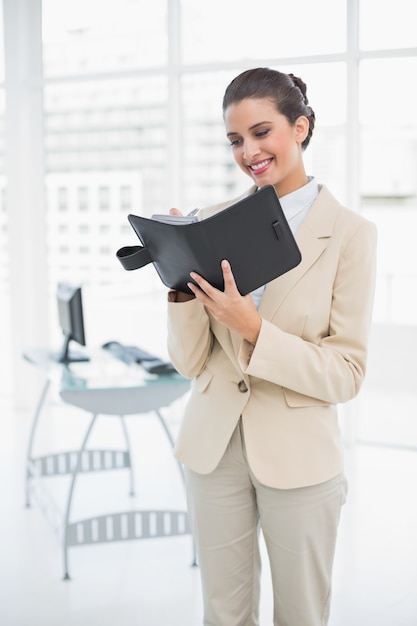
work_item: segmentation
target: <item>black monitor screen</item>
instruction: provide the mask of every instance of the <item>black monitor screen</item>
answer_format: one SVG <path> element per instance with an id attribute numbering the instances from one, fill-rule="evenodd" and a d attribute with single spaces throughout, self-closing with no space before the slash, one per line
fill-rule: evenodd
<path id="1" fill-rule="evenodd" d="M 70 341 L 74 341 L 82 346 L 86 346 L 82 300 L 82 292 L 80 286 L 74 286 L 68 283 L 60 282 L 57 287 L 57 294 L 58 318 L 60 326 L 64 335 L 64 342 L 60 353 L 57 360 L 61 362 L 67 362 L 77 360 L 87 360 L 86 356 L 69 350 L 69 345 Z"/>

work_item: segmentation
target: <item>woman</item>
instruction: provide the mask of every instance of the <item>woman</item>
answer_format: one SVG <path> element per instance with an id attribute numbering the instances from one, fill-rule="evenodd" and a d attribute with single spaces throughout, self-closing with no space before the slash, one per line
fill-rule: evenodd
<path id="1" fill-rule="evenodd" d="M 327 188 L 306 175 L 302 155 L 313 133 L 315 115 L 307 100 L 305 83 L 295 76 L 260 67 L 241 73 L 226 89 L 223 104 L 225 126 L 236 163 L 255 183 L 246 195 L 267 184 L 274 185 L 303 257 L 300 265 L 257 291 L 242 298 L 237 289 L 229 262 L 223 260 L 224 292 L 217 290 L 194 272 L 189 286 L 193 295 L 173 291 L 168 294 L 169 355 L 179 372 L 194 380 L 176 445 L 176 457 L 185 465 L 189 513 L 197 548 L 203 588 L 205 626 L 257 626 L 260 586 L 259 527 L 263 533 L 271 567 L 275 626 L 322 626 L 328 623 L 332 568 L 340 511 L 346 495 L 342 445 L 336 407 L 357 395 L 364 377 L 374 289 L 376 234 L 374 225 L 340 205 Z M 200 212 L 203 219 L 235 200 Z"/>

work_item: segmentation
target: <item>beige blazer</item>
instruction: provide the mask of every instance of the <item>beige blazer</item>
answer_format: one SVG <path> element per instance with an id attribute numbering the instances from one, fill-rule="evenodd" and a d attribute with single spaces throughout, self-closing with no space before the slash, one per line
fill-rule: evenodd
<path id="1" fill-rule="evenodd" d="M 214 320 L 197 300 L 168 304 L 168 348 L 170 357 L 178 370 L 186 377 L 193 379 L 190 394 L 175 447 L 175 457 L 196 472 L 209 474 L 219 463 L 241 415 L 248 461 L 255 476 L 265 485 L 286 489 L 316 484 L 328 480 L 343 471 L 343 452 L 336 406 L 355 397 L 364 379 L 375 284 L 376 227 L 356 213 L 342 207 L 324 185 L 319 187 L 319 195 L 297 232 L 296 238 L 303 259 L 297 267 L 267 285 L 258 310 L 262 318 L 261 331 L 255 347 Z M 203 211 L 203 218 L 225 207 L 229 202 Z"/>

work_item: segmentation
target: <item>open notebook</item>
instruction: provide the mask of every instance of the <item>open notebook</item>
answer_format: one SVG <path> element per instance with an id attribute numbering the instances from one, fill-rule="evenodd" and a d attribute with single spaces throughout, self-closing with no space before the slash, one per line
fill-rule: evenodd
<path id="1" fill-rule="evenodd" d="M 169 288 L 189 293 L 190 272 L 195 271 L 216 287 L 223 290 L 224 286 L 220 263 L 224 258 L 229 261 L 240 293 L 244 295 L 269 282 L 298 265 L 301 260 L 301 255 L 284 214 L 274 187 L 269 184 L 249 196 L 205 219 L 185 224 L 180 220 L 169 223 L 130 214 L 128 219 L 142 245 L 124 247 L 117 250 L 117 257 L 126 270 L 134 270 L 152 263 L 164 284 Z"/>

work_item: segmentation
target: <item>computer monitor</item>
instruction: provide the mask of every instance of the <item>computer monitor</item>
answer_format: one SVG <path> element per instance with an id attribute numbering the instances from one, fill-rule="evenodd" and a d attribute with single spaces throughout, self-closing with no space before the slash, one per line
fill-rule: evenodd
<path id="1" fill-rule="evenodd" d="M 59 362 L 64 363 L 89 360 L 87 355 L 80 351 L 75 351 L 69 348 L 71 340 L 82 346 L 86 346 L 82 300 L 82 291 L 80 286 L 75 286 L 65 282 L 60 282 L 57 286 L 56 298 L 58 309 L 58 318 L 60 326 L 64 335 L 64 341 L 61 349 L 55 358 Z"/>

